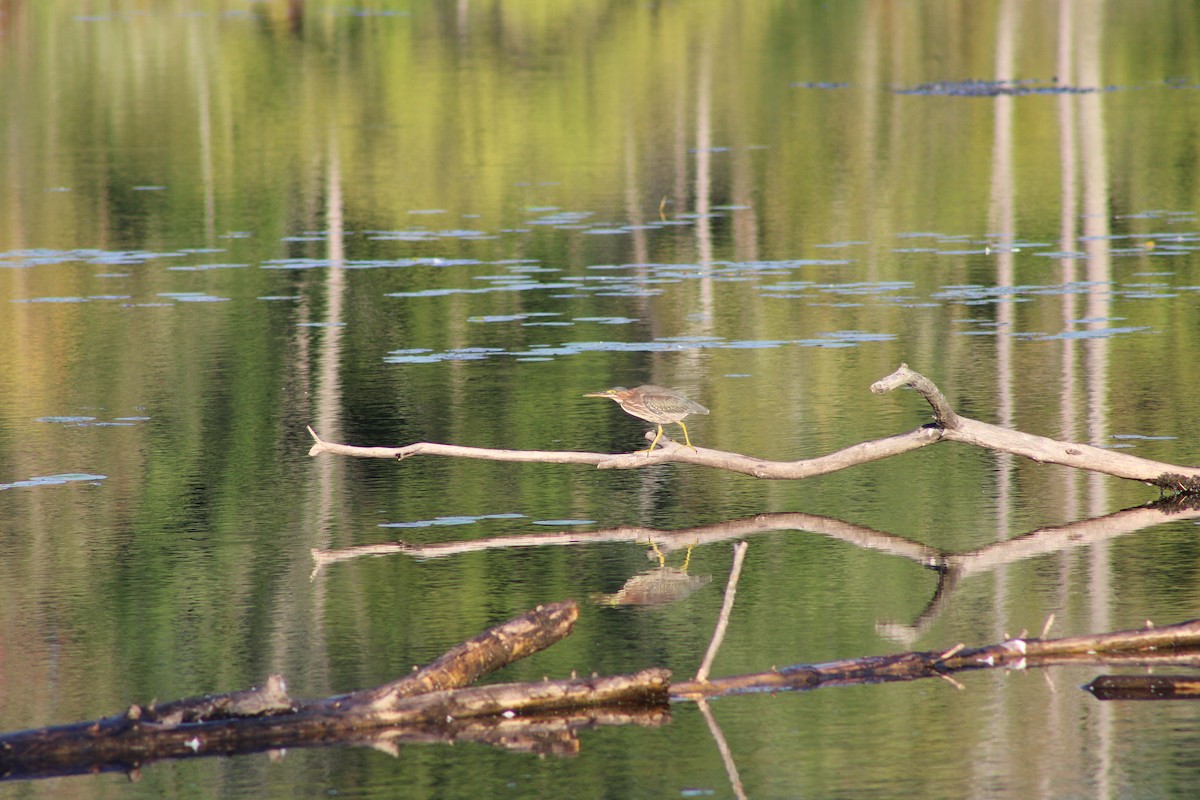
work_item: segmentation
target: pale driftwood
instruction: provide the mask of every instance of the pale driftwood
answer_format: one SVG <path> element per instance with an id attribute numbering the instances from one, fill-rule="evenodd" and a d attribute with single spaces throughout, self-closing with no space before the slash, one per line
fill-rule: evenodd
<path id="1" fill-rule="evenodd" d="M 955 441 L 1022 456 L 1041 463 L 1051 463 L 1148 483 L 1166 490 L 1184 493 L 1200 493 L 1200 467 L 1174 465 L 1080 443 L 1065 442 L 1000 427 L 957 415 L 934 383 L 903 363 L 895 372 L 870 386 L 876 395 L 904 387 L 912 388 L 924 397 L 934 411 L 934 423 L 910 432 L 858 444 L 826 455 L 797 461 L 770 461 L 732 452 L 686 447 L 665 437 L 656 451 L 614 455 L 575 451 L 517 451 L 420 442 L 397 448 L 372 446 L 366 447 L 324 442 L 310 426 L 308 430 L 315 441 L 308 455 L 327 453 L 356 457 L 401 459 L 421 454 L 503 461 L 584 464 L 603 469 L 635 469 L 671 462 L 694 464 L 746 474 L 765 479 L 793 480 L 819 476 L 914 450 L 942 441 Z"/>
<path id="2" fill-rule="evenodd" d="M 578 451 L 547 451 L 494 449 L 429 442 L 419 442 L 400 447 L 360 446 L 326 442 L 309 426 L 307 430 L 315 441 L 308 454 L 314 456 L 324 453 L 353 457 L 403 460 L 415 455 L 431 455 L 508 462 L 529 462 L 591 465 L 601 469 L 634 469 L 674 462 L 695 464 L 770 479 L 800 479 L 818 476 L 918 449 L 937 440 L 923 428 L 910 433 L 858 444 L 824 456 L 793 462 L 768 461 L 741 454 L 698 447 L 689 448 L 663 436 L 654 452 L 639 451 L 625 454 L 612 454 Z M 647 441 L 654 439 L 654 430 L 646 434 Z"/>
<path id="3" fill-rule="evenodd" d="M 675 682 L 670 687 L 674 699 L 693 699 L 753 692 L 788 690 L 806 690 L 824 686 L 903 681 L 932 677 L 945 677 L 955 672 L 993 668 L 1022 669 L 1060 664 L 1179 665 L 1200 666 L 1200 619 L 1179 624 L 1049 640 L 1019 637 L 986 647 L 970 648 L 959 645 L 943 652 L 915 652 L 843 660 L 813 665 L 798 665 L 775 669 L 768 672 L 698 681 Z"/>
<path id="4" fill-rule="evenodd" d="M 1065 442 L 1008 429 L 956 415 L 942 394 L 930 380 L 902 364 L 895 372 L 872 385 L 871 392 L 880 394 L 902 387 L 914 389 L 928 401 L 934 410 L 937 439 L 966 443 L 1025 457 L 1040 463 L 1049 463 L 1078 468 L 1151 484 L 1164 489 L 1186 493 L 1200 492 L 1200 467 L 1174 465 L 1080 443 Z"/>
<path id="5" fill-rule="evenodd" d="M 511 462 L 586 464 L 600 466 L 616 457 L 607 454 L 572 451 L 525 451 L 471 447 L 429 442 L 420 442 L 401 447 L 359 446 L 333 443 L 322 440 L 312 427 L 308 425 L 307 430 L 315 441 L 309 452 L 310 457 L 325 453 L 354 457 L 402 460 L 415 455 L 431 455 Z M 648 463 L 659 463 L 665 459 L 657 451 L 646 457 Z"/>

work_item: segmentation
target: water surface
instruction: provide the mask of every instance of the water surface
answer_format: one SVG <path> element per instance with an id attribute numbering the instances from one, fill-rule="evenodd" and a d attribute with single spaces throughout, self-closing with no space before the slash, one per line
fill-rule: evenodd
<path id="1" fill-rule="evenodd" d="M 586 536 L 627 526 L 675 531 L 793 511 L 813 517 L 752 536 L 735 612 L 714 673 L 992 641 L 1024 631 L 1069 635 L 1196 618 L 1200 604 L 1195 520 L 1185 513 L 1154 527 L 1057 546 L 973 572 L 939 595 L 937 573 L 898 553 L 829 534 L 848 524 L 948 554 L 978 552 L 1019 536 L 1157 501 L 1158 490 L 947 444 L 808 481 L 776 484 L 677 464 L 633 471 L 416 458 L 397 463 L 307 457 L 309 424 L 329 440 L 374 446 L 430 441 L 503 448 L 624 452 L 644 446 L 645 425 L 586 392 L 650 382 L 679 388 L 713 411 L 688 423 L 695 444 L 776 459 L 806 458 L 925 424 L 930 411 L 914 393 L 870 394 L 868 386 L 904 362 L 935 380 L 962 415 L 1175 463 L 1194 463 L 1200 380 L 1189 356 L 1200 343 L 1200 226 L 1194 193 L 1200 81 L 1191 4 L 928 4 L 474 5 L 206 0 L 160 5 L 47 1 L 4 9 L 0 254 L 0 729 L 13 730 L 100 717 L 138 703 L 243 688 L 281 671 L 296 697 L 317 697 L 389 681 L 485 628 L 547 601 L 580 599 L 583 613 L 570 639 L 494 677 L 512 681 L 663 666 L 690 678 L 703 656 L 720 606 L 733 540 L 702 541 L 687 560 L 688 575 L 712 578 L 676 601 L 638 607 L 590 603 L 659 563 L 645 544 Z M 1099 673 L 1084 667 L 792 694 L 728 698 L 712 707 L 748 797 L 1189 797 L 1197 775 L 1198 720 L 1187 704 L 1100 704 L 1078 688 Z M 666 727 L 588 730 L 576 759 L 541 758 L 474 745 L 316 751 L 150 765 L 135 785 L 113 774 L 9 786 L 14 794 L 265 797 L 736 796 L 700 710 L 679 703 Z M 396 542 L 419 546 L 509 539 L 516 543 L 428 557 L 395 552 L 316 563 L 312 554 Z M 687 554 L 663 539 L 666 564 L 679 570 Z M 526 539 L 575 533 L 576 545 Z"/>

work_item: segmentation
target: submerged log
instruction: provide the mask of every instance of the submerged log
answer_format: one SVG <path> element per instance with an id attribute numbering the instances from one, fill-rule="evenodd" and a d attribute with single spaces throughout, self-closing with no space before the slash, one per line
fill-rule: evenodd
<path id="1" fill-rule="evenodd" d="M 592 452 L 564 451 L 523 451 L 472 447 L 422 441 L 400 447 L 358 446 L 326 442 L 309 426 L 308 431 L 314 440 L 309 456 L 327 453 L 353 457 L 403 459 L 419 454 L 501 461 L 584 464 L 603 469 L 637 469 L 669 462 L 689 463 L 746 474 L 765 479 L 794 480 L 818 476 L 919 449 L 943 441 L 955 441 L 1029 458 L 1040 463 L 1052 463 L 1151 484 L 1167 491 L 1189 494 L 1200 493 L 1200 467 L 1169 464 L 1081 443 L 1066 442 L 1007 429 L 957 415 L 934 382 L 903 364 L 894 372 L 871 386 L 872 393 L 881 394 L 903 387 L 912 388 L 926 398 L 934 412 L 934 422 L 907 433 L 860 443 L 820 457 L 795 461 L 771 461 L 741 454 L 702 448 L 690 448 L 664 437 L 656 451 L 612 455 Z"/>

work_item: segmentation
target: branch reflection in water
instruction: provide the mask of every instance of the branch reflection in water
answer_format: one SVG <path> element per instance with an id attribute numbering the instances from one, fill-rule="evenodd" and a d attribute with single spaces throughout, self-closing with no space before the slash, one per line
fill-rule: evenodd
<path id="1" fill-rule="evenodd" d="M 1039 528 L 1014 538 L 962 553 L 948 553 L 907 538 L 825 516 L 796 512 L 770 513 L 674 531 L 642 527 L 624 526 L 594 531 L 566 531 L 419 545 L 399 541 L 342 548 L 312 550 L 314 579 L 326 566 L 353 558 L 402 554 L 424 560 L 498 549 L 586 545 L 617 542 L 649 545 L 648 557 L 656 559 L 675 551 L 763 534 L 787 531 L 811 533 L 913 561 L 939 573 L 935 592 L 921 613 L 910 624 L 880 622 L 878 632 L 902 643 L 911 643 L 946 608 L 960 580 L 1039 556 L 1090 546 L 1170 522 L 1200 519 L 1200 498 L 1177 496 L 1061 526 Z M 680 599 L 700 587 L 680 578 Z"/>

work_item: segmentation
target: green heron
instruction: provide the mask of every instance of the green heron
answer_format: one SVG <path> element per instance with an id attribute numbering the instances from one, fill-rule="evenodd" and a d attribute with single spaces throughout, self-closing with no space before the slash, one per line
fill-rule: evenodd
<path id="1" fill-rule="evenodd" d="M 663 434 L 663 424 L 676 423 L 682 428 L 687 446 L 695 451 L 682 420 L 690 414 L 709 414 L 709 409 L 689 399 L 676 391 L 655 385 L 643 385 L 630 389 L 617 387 L 600 392 L 588 393 L 583 397 L 599 397 L 613 399 L 628 414 L 655 424 L 657 428 L 657 432 L 647 452 L 651 452 Z"/>

